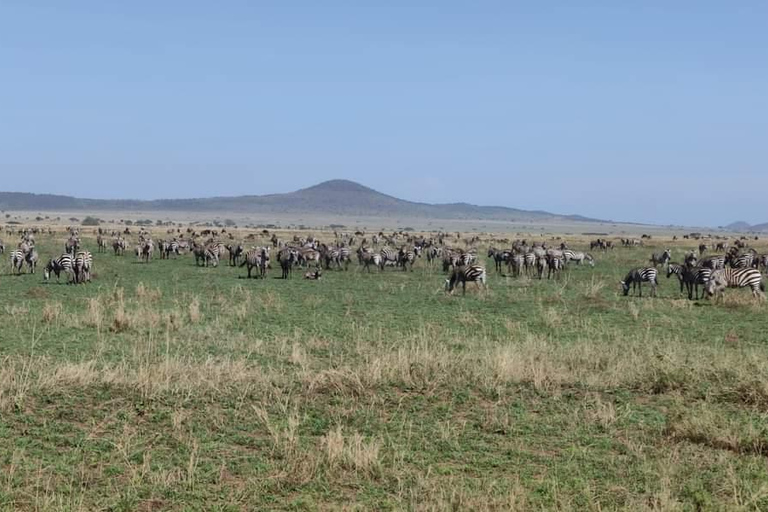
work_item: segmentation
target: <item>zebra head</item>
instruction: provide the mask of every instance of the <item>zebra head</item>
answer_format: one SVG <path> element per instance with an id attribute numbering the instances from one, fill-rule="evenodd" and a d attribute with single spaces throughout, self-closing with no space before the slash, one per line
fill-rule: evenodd
<path id="1" fill-rule="evenodd" d="M 445 291 L 449 293 L 452 292 L 453 288 L 453 284 L 451 281 L 451 279 L 445 279 Z"/>
<path id="2" fill-rule="evenodd" d="M 621 281 L 620 283 L 622 287 L 623 291 L 623 295 L 626 296 L 628 295 L 630 288 L 630 284 L 625 281 Z"/>

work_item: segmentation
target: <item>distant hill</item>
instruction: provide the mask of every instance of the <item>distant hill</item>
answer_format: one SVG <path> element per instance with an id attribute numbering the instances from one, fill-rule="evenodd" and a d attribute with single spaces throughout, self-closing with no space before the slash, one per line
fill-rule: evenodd
<path id="1" fill-rule="evenodd" d="M 8 192 L 0 192 L 0 210 L 56 211 L 178 211 L 252 213 L 270 214 L 293 213 L 324 214 L 359 217 L 407 217 L 445 219 L 497 220 L 522 222 L 563 221 L 605 222 L 577 215 L 562 215 L 541 211 L 531 211 L 495 206 L 480 206 L 464 203 L 442 204 L 430 204 L 401 200 L 348 180 L 330 180 L 311 187 L 288 193 L 280 194 L 189 199 L 131 200 L 111 200 L 85 199 L 55 195 Z"/>
<path id="2" fill-rule="evenodd" d="M 768 223 L 764 223 L 753 225 L 742 221 L 738 221 L 723 227 L 728 231 L 741 232 L 754 232 L 758 233 L 763 232 L 768 232 Z"/>

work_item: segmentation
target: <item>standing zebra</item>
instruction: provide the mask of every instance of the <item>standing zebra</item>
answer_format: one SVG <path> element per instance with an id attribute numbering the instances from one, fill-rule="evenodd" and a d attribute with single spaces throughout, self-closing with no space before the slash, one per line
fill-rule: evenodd
<path id="1" fill-rule="evenodd" d="M 548 279 L 550 279 L 553 275 L 557 278 L 565 265 L 565 260 L 560 256 L 553 254 L 548 254 L 547 257 Z"/>
<path id="2" fill-rule="evenodd" d="M 630 285 L 632 285 L 633 292 L 639 288 L 639 296 L 642 297 L 642 282 L 648 282 L 651 287 L 651 296 L 655 297 L 658 284 L 657 275 L 657 269 L 654 267 L 649 267 L 647 268 L 637 268 L 630 271 L 621 283 L 624 296 L 628 296 L 630 289 Z"/>
<path id="3" fill-rule="evenodd" d="M 358 249 L 358 256 L 360 263 L 364 266 L 362 270 L 368 270 L 369 274 L 371 271 L 370 266 L 378 267 L 380 271 L 383 270 L 383 267 L 381 255 L 379 252 L 371 251 L 370 249 L 362 247 Z"/>
<path id="4" fill-rule="evenodd" d="M 753 266 L 754 254 L 749 252 L 742 254 L 736 254 L 730 253 L 726 254 L 725 259 L 725 263 L 730 265 L 732 269 L 733 268 L 745 268 Z"/>
<path id="5" fill-rule="evenodd" d="M 382 262 L 382 266 L 397 266 L 398 263 L 399 253 L 396 249 L 389 247 L 383 247 L 380 252 Z"/>
<path id="6" fill-rule="evenodd" d="M 500 250 L 493 247 L 490 247 L 488 251 L 488 257 L 493 259 L 495 263 L 495 267 L 497 272 L 501 273 L 503 264 L 509 261 L 510 255 L 511 254 L 507 251 Z M 427 252 L 428 256 L 429 256 L 429 251 Z"/>
<path id="7" fill-rule="evenodd" d="M 266 278 L 266 273 L 267 263 L 269 258 L 268 253 L 266 248 L 254 248 L 247 251 L 243 255 L 243 261 L 239 265 L 240 267 L 247 266 L 248 276 L 247 276 L 250 280 L 253 267 L 254 268 L 258 268 L 260 278 Z"/>
<path id="8" fill-rule="evenodd" d="M 298 252 L 292 248 L 287 247 L 278 252 L 278 260 L 280 264 L 282 272 L 282 279 L 286 279 L 290 278 L 294 264 L 298 262 Z M 315 268 L 319 269 L 319 266 Z"/>
<path id="9" fill-rule="evenodd" d="M 414 251 L 405 249 L 403 246 L 398 253 L 398 265 L 402 266 L 403 270 L 407 270 L 407 266 L 410 265 L 411 272 L 413 270 L 413 265 L 415 261 L 416 255 Z"/>
<path id="10" fill-rule="evenodd" d="M 127 245 L 125 239 L 118 236 L 113 242 L 112 245 L 114 252 L 115 256 L 122 256 L 125 252 Z"/>
<path id="11" fill-rule="evenodd" d="M 26 264 L 29 269 L 31 274 L 34 274 L 39 257 L 37 251 L 32 247 L 25 255 L 24 259 Z"/>
<path id="12" fill-rule="evenodd" d="M 725 268 L 726 259 L 725 256 L 719 255 L 715 255 L 707 257 L 700 262 L 700 266 L 716 270 L 720 269 Z"/>
<path id="13" fill-rule="evenodd" d="M 19 249 L 15 249 L 10 253 L 10 257 L 12 273 L 21 274 L 26 254 L 23 250 Z"/>
<path id="14" fill-rule="evenodd" d="M 99 253 L 108 251 L 107 250 L 107 243 L 106 241 L 100 233 L 97 237 L 97 243 L 98 251 Z"/>
<path id="15" fill-rule="evenodd" d="M 72 255 L 68 253 L 64 253 L 58 258 L 51 258 L 44 269 L 44 280 L 47 281 L 50 279 L 51 272 L 55 273 L 58 283 L 61 272 L 65 272 L 70 275 L 70 279 L 67 281 L 71 282 L 74 278 L 73 261 L 74 259 Z"/>
<path id="16" fill-rule="evenodd" d="M 72 254 L 75 254 L 79 250 L 80 246 L 80 239 L 74 236 L 72 236 L 65 242 L 65 252 Z"/>
<path id="17" fill-rule="evenodd" d="M 712 272 L 710 279 L 706 282 L 705 289 L 708 296 L 722 297 L 726 288 L 733 288 L 750 287 L 755 298 L 764 298 L 765 286 L 763 282 L 761 273 L 757 270 L 753 268 L 725 268 Z"/>
<path id="18" fill-rule="evenodd" d="M 670 262 L 667 267 L 667 278 L 669 279 L 673 274 L 677 276 L 680 286 L 680 293 L 683 293 L 685 285 L 685 275 L 686 267 L 677 263 Z"/>
<path id="19" fill-rule="evenodd" d="M 77 284 L 88 282 L 91 280 L 92 258 L 92 254 L 88 251 L 81 251 L 76 254 L 73 263 L 74 282 Z"/>
<path id="20" fill-rule="evenodd" d="M 659 264 L 664 265 L 668 263 L 671 259 L 671 250 L 667 248 L 664 252 L 660 253 L 653 253 L 649 261 L 654 265 L 654 267 L 658 266 Z"/>
<path id="21" fill-rule="evenodd" d="M 486 271 L 484 267 L 479 265 L 471 265 L 469 266 L 462 266 L 455 268 L 451 274 L 450 278 L 445 280 L 445 288 L 448 293 L 452 293 L 455 288 L 458 284 L 462 284 L 462 294 L 465 295 L 467 282 L 475 282 L 479 290 L 481 283 L 484 288 L 487 289 L 486 280 Z"/>
<path id="22" fill-rule="evenodd" d="M 244 248 L 242 244 L 233 245 L 227 246 L 229 253 L 230 262 L 230 266 L 238 266 L 240 258 L 244 252 Z"/>

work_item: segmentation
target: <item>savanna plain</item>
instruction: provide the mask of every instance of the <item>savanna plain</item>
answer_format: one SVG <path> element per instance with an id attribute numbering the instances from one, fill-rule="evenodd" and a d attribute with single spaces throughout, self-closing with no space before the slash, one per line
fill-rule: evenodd
<path id="1" fill-rule="evenodd" d="M 11 276 L 6 250 L 0 277 L 0 507 L 9 510 L 768 510 L 768 307 L 745 290 L 728 290 L 722 302 L 690 301 L 660 269 L 659 297 L 623 297 L 618 283 L 630 268 L 647 265 L 651 253 L 671 246 L 676 262 L 699 242 L 655 236 L 644 246 L 593 252 L 596 267 L 570 265 L 554 280 L 498 274 L 486 256 L 488 245 L 504 245 L 485 234 L 476 248 L 489 276 L 485 292 L 469 282 L 466 293 L 445 294 L 443 269 L 419 257 L 413 270 L 362 271 L 355 260 L 348 270 L 326 270 L 319 281 L 303 280 L 303 270 L 282 281 L 276 259 L 266 279 L 246 279 L 245 267 L 197 267 L 193 255 L 141 263 L 131 254 L 98 253 L 92 228 L 82 228 L 83 245 L 95 255 L 91 284 L 43 283 L 42 268 L 50 257 L 62 253 L 67 235 L 60 226 L 54 235 L 37 236 L 40 263 L 34 275 Z M 589 236 L 567 236 L 570 247 L 587 251 Z M 313 232 L 321 240 L 333 242 L 332 232 Z M 258 232 L 254 245 L 268 245 L 268 238 Z M 232 230 L 236 239 L 245 239 L 246 230 Z M 284 239 L 309 233 L 281 232 Z M 764 253 L 763 241 L 749 241 Z M 158 227 L 155 238 L 168 236 Z"/>

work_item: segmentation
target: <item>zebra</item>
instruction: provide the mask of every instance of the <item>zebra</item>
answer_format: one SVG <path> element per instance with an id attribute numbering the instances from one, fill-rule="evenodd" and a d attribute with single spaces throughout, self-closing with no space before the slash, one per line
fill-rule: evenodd
<path id="1" fill-rule="evenodd" d="M 331 265 L 335 265 L 339 269 L 341 268 L 340 263 L 340 251 L 336 248 L 330 248 L 325 244 L 320 244 L 320 253 L 326 269 L 330 269 Z"/>
<path id="2" fill-rule="evenodd" d="M 465 252 L 460 255 L 459 262 L 459 266 L 465 266 L 472 265 L 476 263 L 477 257 L 474 253 L 470 252 Z"/>
<path id="3" fill-rule="evenodd" d="M 151 239 L 147 239 L 141 246 L 141 257 L 147 264 L 151 260 L 154 249 L 154 243 Z"/>
<path id="4" fill-rule="evenodd" d="M 71 236 L 65 243 L 65 252 L 72 254 L 75 254 L 79 250 L 80 246 L 80 239 L 74 236 Z"/>
<path id="5" fill-rule="evenodd" d="M 398 253 L 398 265 L 403 267 L 403 271 L 407 271 L 407 266 L 410 265 L 411 272 L 413 270 L 413 265 L 416 257 L 416 253 L 412 250 L 407 250 L 403 246 Z"/>
<path id="6" fill-rule="evenodd" d="M 548 262 L 547 258 L 544 254 L 543 256 L 536 256 L 536 261 L 535 265 L 538 277 L 541 280 L 543 277 L 543 273 L 548 270 Z"/>
<path id="7" fill-rule="evenodd" d="M 671 259 L 671 249 L 667 249 L 661 253 L 653 253 L 649 260 L 655 267 L 660 264 L 664 265 L 668 263 Z"/>
<path id="8" fill-rule="evenodd" d="M 698 263 L 698 258 L 695 253 L 692 251 L 685 257 L 684 264 L 688 267 L 693 267 L 697 265 Z"/>
<path id="9" fill-rule="evenodd" d="M 688 296 L 689 300 L 693 300 L 694 290 L 695 290 L 696 301 L 699 299 L 699 285 L 705 285 L 710 279 L 713 271 L 709 268 L 697 266 L 698 267 L 685 267 L 683 271 L 683 279 L 688 290 Z"/>
<path id="10" fill-rule="evenodd" d="M 716 299 L 723 296 L 725 288 L 733 288 L 750 287 L 755 298 L 764 298 L 765 286 L 763 282 L 761 273 L 757 270 L 753 268 L 724 268 L 713 272 L 710 278 L 705 285 L 705 291 L 709 297 L 716 296 Z"/>
<path id="11" fill-rule="evenodd" d="M 443 253 L 442 261 L 443 265 L 443 272 L 448 272 L 451 268 L 455 268 L 459 266 L 460 259 L 461 255 L 458 253 L 448 249 L 446 249 Z"/>
<path id="12" fill-rule="evenodd" d="M 706 244 L 702 243 L 703 244 L 700 244 L 698 248 L 699 252 L 699 255 L 702 256 L 706 252 L 708 248 Z"/>
<path id="13" fill-rule="evenodd" d="M 360 262 L 363 266 L 363 270 L 368 270 L 369 274 L 371 270 L 370 267 L 372 266 L 377 267 L 381 270 L 383 270 L 383 267 L 381 255 L 379 252 L 372 251 L 367 248 L 362 248 L 362 247 L 358 249 L 358 257 Z"/>
<path id="14" fill-rule="evenodd" d="M 5 245 L 1 239 L 0 241 L 0 255 L 4 253 L 5 249 Z"/>
<path id="15" fill-rule="evenodd" d="M 725 259 L 725 264 L 730 264 L 731 268 L 745 268 L 753 266 L 754 254 L 749 252 L 742 254 L 734 254 L 730 253 L 726 254 Z"/>
<path id="16" fill-rule="evenodd" d="M 92 260 L 92 254 L 88 251 L 79 251 L 76 255 L 73 261 L 74 282 L 77 284 L 81 283 L 90 282 L 91 278 Z"/>
<path id="17" fill-rule="evenodd" d="M 680 293 L 683 293 L 686 282 L 686 278 L 685 273 L 687 269 L 684 265 L 679 264 L 670 262 L 667 267 L 667 278 L 669 279 L 672 275 L 676 275 L 679 281 L 680 287 Z"/>
<path id="18" fill-rule="evenodd" d="M 21 274 L 25 259 L 26 254 L 23 250 L 19 249 L 15 249 L 10 253 L 11 269 L 12 273 Z"/>
<path id="19" fill-rule="evenodd" d="M 224 254 L 227 250 L 227 247 L 221 242 L 214 241 L 208 244 L 207 248 L 215 257 L 217 265 L 222 258 Z"/>
<path id="20" fill-rule="evenodd" d="M 32 247 L 25 255 L 24 260 L 30 270 L 30 274 L 34 274 L 39 257 L 37 251 Z"/>
<path id="21" fill-rule="evenodd" d="M 282 279 L 286 279 L 290 278 L 292 271 L 293 265 L 297 263 L 299 254 L 297 250 L 288 247 L 281 250 L 278 254 L 278 260 L 280 264 L 282 272 Z M 319 269 L 319 266 L 315 268 Z"/>
<path id="22" fill-rule="evenodd" d="M 227 246 L 228 252 L 229 252 L 230 266 L 238 266 L 239 260 L 243 254 L 245 250 L 242 244 L 238 244 L 233 246 L 234 245 Z"/>
<path id="23" fill-rule="evenodd" d="M 721 255 L 715 255 L 707 257 L 700 262 L 700 266 L 712 269 L 713 270 L 717 270 L 725 268 L 726 257 Z"/>
<path id="24" fill-rule="evenodd" d="M 106 252 L 107 250 L 107 243 L 105 239 L 103 238 L 101 234 L 100 233 L 97 237 L 97 241 L 98 251 L 99 253 Z"/>
<path id="25" fill-rule="evenodd" d="M 489 247 L 487 257 L 489 258 L 493 258 L 495 263 L 495 267 L 497 272 L 501 273 L 503 264 L 508 262 L 511 254 L 507 251 L 497 249 L 493 247 Z"/>
<path id="26" fill-rule="evenodd" d="M 593 257 L 589 254 L 582 252 L 574 251 L 566 249 L 567 250 L 563 250 L 563 259 L 565 263 L 569 263 L 570 261 L 574 261 L 577 265 L 581 265 L 586 261 L 590 266 L 594 267 L 594 261 Z"/>
<path id="27" fill-rule="evenodd" d="M 445 288 L 448 293 L 452 293 L 455 288 L 458 284 L 462 284 L 462 294 L 466 295 L 466 282 L 475 282 L 479 290 L 481 283 L 483 287 L 487 289 L 486 278 L 486 271 L 484 267 L 480 265 L 470 265 L 468 266 L 460 266 L 454 269 L 449 279 L 445 279 Z"/>
<path id="28" fill-rule="evenodd" d="M 648 267 L 646 268 L 637 268 L 630 271 L 621 283 L 624 296 L 628 296 L 630 289 L 630 285 L 632 285 L 633 292 L 639 288 L 639 296 L 642 297 L 642 282 L 648 282 L 651 287 L 651 296 L 655 297 L 658 284 L 658 273 L 656 267 Z"/>
<path id="29" fill-rule="evenodd" d="M 525 264 L 525 255 L 518 253 L 513 253 L 507 262 L 511 269 L 513 276 L 518 277 L 522 274 Z"/>
<path id="30" fill-rule="evenodd" d="M 399 256 L 399 252 L 393 248 L 389 247 L 384 247 L 380 250 L 380 254 L 382 262 L 382 266 L 397 266 Z"/>
<path id="31" fill-rule="evenodd" d="M 72 255 L 68 253 L 64 253 L 58 258 L 51 258 L 44 269 L 44 280 L 48 281 L 52 272 L 55 273 L 58 283 L 61 272 L 65 272 L 71 276 L 70 283 L 74 278 L 73 261 L 74 259 Z"/>
<path id="32" fill-rule="evenodd" d="M 565 260 L 560 256 L 554 254 L 550 254 L 545 258 L 547 259 L 548 279 L 550 279 L 554 275 L 556 278 L 560 273 L 560 272 L 565 265 Z"/>
<path id="33" fill-rule="evenodd" d="M 113 241 L 112 245 L 114 252 L 115 256 L 119 256 L 123 255 L 126 249 L 126 242 L 123 238 L 119 237 Z"/>
<path id="34" fill-rule="evenodd" d="M 259 268 L 259 278 L 266 278 L 266 273 L 267 263 L 269 259 L 267 248 L 254 248 L 243 253 L 243 261 L 239 265 L 240 267 L 247 266 L 248 276 L 250 280 L 253 267 L 254 268 Z"/>

